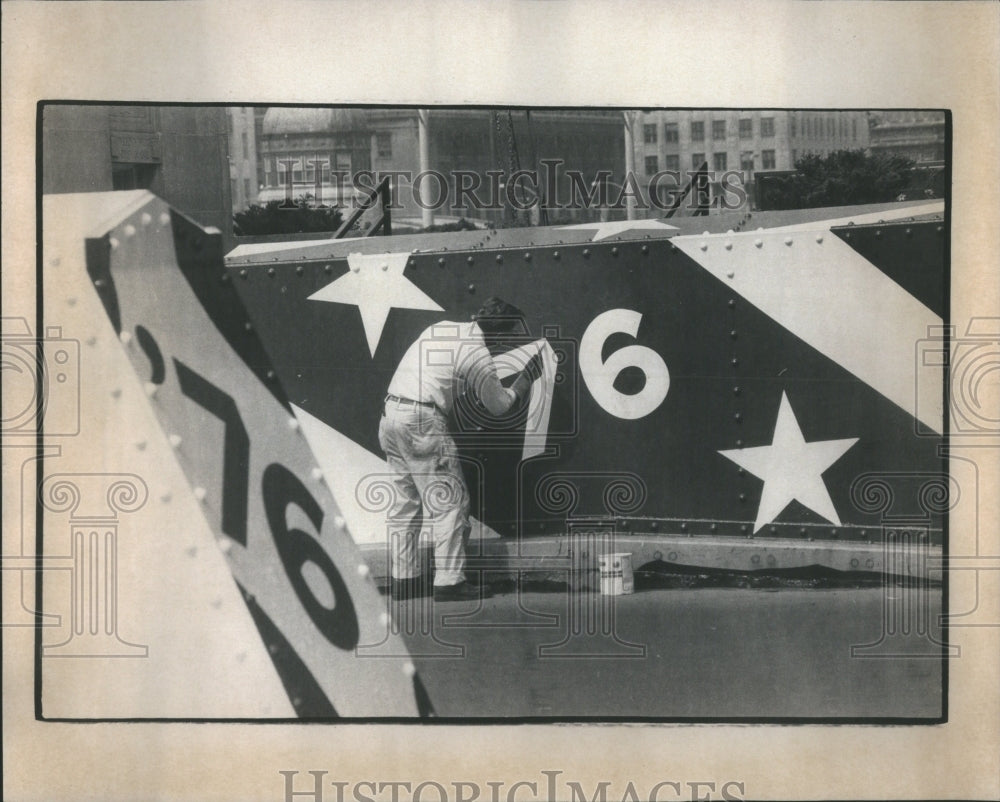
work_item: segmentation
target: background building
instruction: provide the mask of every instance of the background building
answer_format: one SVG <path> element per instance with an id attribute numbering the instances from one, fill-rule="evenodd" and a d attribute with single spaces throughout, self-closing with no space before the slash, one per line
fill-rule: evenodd
<path id="1" fill-rule="evenodd" d="M 430 109 L 427 119 L 429 168 L 447 177 L 449 187 L 438 187 L 433 181 L 427 191 L 432 199 L 442 193 L 446 199 L 437 216 L 500 220 L 503 211 L 478 211 L 469 204 L 457 205 L 456 171 L 472 171 L 484 185 L 479 197 L 488 200 L 487 171 L 511 172 L 511 165 L 538 170 L 542 159 L 559 159 L 562 165 L 554 171 L 558 196 L 569 198 L 570 185 L 565 170 L 577 170 L 590 177 L 600 170 L 610 171 L 618 183 L 624 179 L 624 122 L 620 111 L 580 110 L 499 111 L 496 115 L 485 109 Z M 421 169 L 418 109 L 334 108 L 301 108 L 271 107 L 263 116 L 259 147 L 263 188 L 259 196 L 261 201 L 285 198 L 289 168 L 293 185 L 293 196 L 321 194 L 325 203 L 349 201 L 354 189 L 335 186 L 330 179 L 331 171 L 353 174 L 360 170 L 406 171 L 415 177 Z M 397 188 L 402 210 L 393 217 L 420 218 L 421 211 L 407 182 L 401 181 Z M 599 208 L 551 213 L 549 221 L 591 219 L 601 214 Z"/>
<path id="2" fill-rule="evenodd" d="M 147 188 L 202 225 L 219 227 L 227 250 L 233 243 L 229 146 L 230 126 L 225 107 L 47 104 L 42 111 L 42 193 L 51 194 Z"/>
<path id="3" fill-rule="evenodd" d="M 912 111 L 871 112 L 870 146 L 872 153 L 884 153 L 902 156 L 913 159 L 919 167 L 934 164 L 943 164 L 946 156 L 945 149 L 945 116 L 944 112 Z"/>
<path id="4" fill-rule="evenodd" d="M 749 110 L 655 110 L 642 113 L 634 138 L 636 171 L 646 179 L 642 183 L 648 194 L 649 179 L 661 170 L 680 171 L 686 183 L 688 171 L 697 170 L 705 161 L 717 177 L 729 170 L 741 171 L 745 182 L 752 187 L 754 172 L 791 170 L 799 157 L 808 154 L 826 155 L 839 149 L 867 149 L 869 145 L 869 126 L 866 112 Z M 659 186 L 662 194 L 673 188 L 665 181 Z M 713 193 L 718 196 L 719 186 L 716 180 Z"/>
<path id="5" fill-rule="evenodd" d="M 257 202 L 259 186 L 257 163 L 257 150 L 255 124 L 255 116 L 253 107 L 226 107 L 226 112 L 229 119 L 229 161 L 230 189 L 233 211 L 240 211 Z"/>

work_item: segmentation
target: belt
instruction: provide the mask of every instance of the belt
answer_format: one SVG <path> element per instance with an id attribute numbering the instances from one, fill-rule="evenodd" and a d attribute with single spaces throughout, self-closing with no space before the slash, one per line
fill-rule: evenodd
<path id="1" fill-rule="evenodd" d="M 388 394 L 383 401 L 388 402 L 393 401 L 398 404 L 410 404 L 410 405 L 427 407 L 433 409 L 437 409 L 435 403 L 418 401 L 411 399 Z"/>

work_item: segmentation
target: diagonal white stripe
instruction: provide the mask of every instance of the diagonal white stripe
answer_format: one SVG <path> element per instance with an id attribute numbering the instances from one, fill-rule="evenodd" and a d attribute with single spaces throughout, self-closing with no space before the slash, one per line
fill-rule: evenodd
<path id="1" fill-rule="evenodd" d="M 767 231 L 735 234 L 673 237 L 672 242 L 688 256 L 760 310 L 821 353 L 830 358 L 936 432 L 943 432 L 942 411 L 943 374 L 939 371 L 918 370 L 916 363 L 918 341 L 927 336 L 929 326 L 942 326 L 940 318 L 841 239 L 815 223 L 810 231 L 783 232 Z"/>

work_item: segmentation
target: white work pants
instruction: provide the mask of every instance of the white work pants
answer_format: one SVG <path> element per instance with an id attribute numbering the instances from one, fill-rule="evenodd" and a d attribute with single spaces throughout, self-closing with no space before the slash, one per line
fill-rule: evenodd
<path id="1" fill-rule="evenodd" d="M 464 580 L 465 545 L 470 533 L 469 514 L 469 497 L 458 458 L 457 449 L 442 413 L 427 407 L 387 400 L 379 429 L 379 441 L 394 475 L 395 500 L 389 512 L 390 562 L 392 576 L 398 579 L 415 578 L 420 572 L 418 544 L 422 526 L 429 528 L 433 535 L 435 572 L 434 586 L 456 585 Z"/>

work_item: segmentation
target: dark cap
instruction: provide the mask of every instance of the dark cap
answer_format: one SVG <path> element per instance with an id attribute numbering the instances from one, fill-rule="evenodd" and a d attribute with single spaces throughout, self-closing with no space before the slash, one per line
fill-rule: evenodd
<path id="1" fill-rule="evenodd" d="M 523 311 L 496 295 L 486 300 L 474 316 L 474 319 L 485 333 L 497 333 L 509 331 L 519 324 L 523 319 Z"/>

